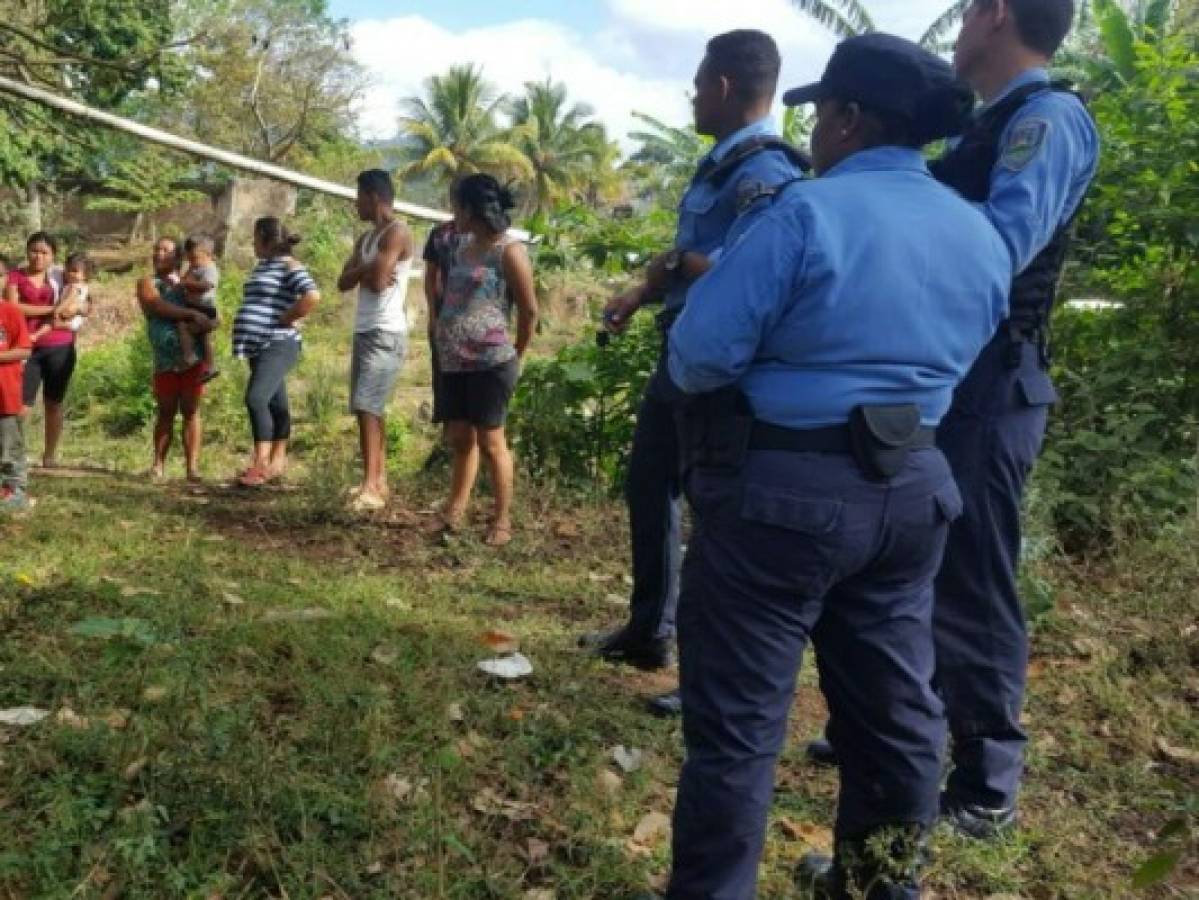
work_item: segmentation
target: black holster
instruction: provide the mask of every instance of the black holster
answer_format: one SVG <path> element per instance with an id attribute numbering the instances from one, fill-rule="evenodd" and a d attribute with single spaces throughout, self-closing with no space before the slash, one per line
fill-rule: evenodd
<path id="1" fill-rule="evenodd" d="M 716 392 L 688 397 L 677 406 L 676 415 L 680 444 L 682 472 L 684 476 L 696 466 L 736 471 L 742 467 L 747 454 L 754 421 L 752 410 L 746 397 L 738 387 L 728 387 Z"/>
<path id="2" fill-rule="evenodd" d="M 858 406 L 851 412 L 849 424 L 850 448 L 854 459 L 867 477 L 876 481 L 888 480 L 902 471 L 912 450 L 920 446 L 929 446 L 933 443 L 932 430 L 922 428 L 920 408 L 914 404 Z"/>

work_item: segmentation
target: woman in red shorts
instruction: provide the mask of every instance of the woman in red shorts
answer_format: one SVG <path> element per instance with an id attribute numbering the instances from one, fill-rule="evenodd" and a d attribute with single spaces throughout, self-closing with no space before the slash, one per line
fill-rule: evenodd
<path id="1" fill-rule="evenodd" d="M 181 321 L 190 321 L 204 330 L 212 330 L 212 322 L 203 312 L 185 307 L 179 283 L 180 252 L 177 243 L 169 237 L 156 241 L 152 256 L 153 275 L 142 278 L 137 285 L 137 299 L 146 318 L 148 335 L 154 358 L 154 391 L 157 403 L 157 414 L 154 430 L 154 461 L 150 476 L 157 479 L 164 477 L 167 454 L 172 440 L 176 416 L 181 413 L 183 418 L 183 441 L 188 481 L 200 481 L 198 464 L 201 439 L 199 402 L 204 390 L 203 382 L 204 366 L 202 361 L 188 368 L 184 364 L 176 326 Z"/>
<path id="2" fill-rule="evenodd" d="M 63 404 L 68 386 L 76 364 L 75 332 L 57 328 L 47 332 L 34 343 L 32 354 L 25 366 L 22 390 L 22 404 L 28 409 L 35 405 L 39 389 L 43 389 L 44 430 L 43 467 L 53 467 L 57 461 L 57 451 L 63 428 L 64 416 Z M 50 276 L 57 252 L 57 243 L 52 236 L 44 232 L 37 232 L 29 236 L 26 246 L 27 260 L 25 265 L 9 272 L 4 292 L 4 300 L 16 304 L 26 319 L 31 334 L 50 320 L 59 296 L 59 288 Z"/>

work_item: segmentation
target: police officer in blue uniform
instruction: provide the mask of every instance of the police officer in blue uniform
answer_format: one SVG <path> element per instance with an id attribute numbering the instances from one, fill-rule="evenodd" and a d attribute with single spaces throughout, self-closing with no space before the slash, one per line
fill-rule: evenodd
<path id="1" fill-rule="evenodd" d="M 1007 243 L 1017 274 L 1011 290 L 1011 312 L 956 393 L 938 437 L 962 491 L 966 512 L 951 530 L 945 561 L 936 583 L 937 683 L 945 703 L 952 737 L 953 767 L 942 802 L 945 817 L 958 832 L 981 839 L 993 836 L 1014 824 L 1026 735 L 1020 722 L 1028 658 L 1028 638 L 1016 580 L 1021 542 L 1020 516 L 1024 486 L 1042 446 L 1050 406 L 1057 398 L 1047 372 L 1046 329 L 1069 242 L 1070 227 L 1098 165 L 1099 139 L 1092 119 L 1077 96 L 1051 82 L 1045 68 L 1073 25 L 1074 0 L 977 0 L 966 10 L 953 61 L 959 73 L 972 84 L 984 102 L 961 141 L 931 167 L 935 176 L 978 205 Z M 826 748 L 815 747 L 816 758 L 828 757 Z"/>
<path id="2" fill-rule="evenodd" d="M 976 0 L 966 13 L 954 57 L 956 69 L 975 87 L 985 104 L 959 144 L 933 167 L 934 175 L 978 205 L 1006 242 L 1017 273 L 1010 294 L 1010 314 L 959 388 L 938 437 L 965 498 L 964 516 L 951 528 L 945 561 L 936 583 L 935 626 L 938 686 L 945 704 L 952 737 L 953 766 L 943 800 L 943 812 L 958 831 L 977 837 L 989 837 L 1014 823 L 1026 736 L 1020 722 L 1028 659 L 1028 638 L 1016 580 L 1021 542 L 1020 517 L 1024 485 L 1042 446 L 1049 408 L 1057 398 L 1047 372 L 1046 331 L 1069 241 L 1069 229 L 1098 166 L 1099 136 L 1090 116 L 1076 95 L 1052 85 L 1045 68 L 1073 25 L 1074 0 Z"/>
<path id="3" fill-rule="evenodd" d="M 983 215 L 930 176 L 919 147 L 961 130 L 973 100 L 946 63 L 906 40 L 876 33 L 840 43 L 820 83 L 787 93 L 788 104 L 817 103 L 812 159 L 820 178 L 790 185 L 760 202 L 735 226 L 715 267 L 694 285 L 669 341 L 669 376 L 687 398 L 679 407 L 686 490 L 696 518 L 684 569 L 679 616 L 680 675 L 686 750 L 674 819 L 674 859 L 669 898 L 753 898 L 774 776 L 804 646 L 812 639 L 830 712 L 829 735 L 843 760 L 835 864 L 820 876 L 823 893 L 839 898 L 858 888 L 871 898 L 917 897 L 918 839 L 936 818 L 945 717 L 933 687 L 932 591 L 949 524 L 961 511 L 959 492 L 933 436 L 956 387 L 1005 314 L 1012 271 L 1008 250 Z"/>
<path id="4" fill-rule="evenodd" d="M 716 139 L 681 200 L 675 247 L 651 262 L 645 282 L 615 299 L 604 310 L 608 328 L 620 332 L 640 307 L 659 300 L 664 305 L 657 319 L 665 337 L 683 306 L 689 284 L 707 269 L 737 215 L 739 198 L 796 178 L 807 161 L 779 138 L 770 115 L 781 62 L 775 41 L 762 31 L 738 30 L 712 38 L 695 77 L 693 107 L 696 131 Z M 584 636 L 581 642 L 609 660 L 652 670 L 670 665 L 675 628 L 680 560 L 680 496 L 677 437 L 663 359 L 649 383 L 638 415 L 626 486 L 632 541 L 633 583 L 628 623 L 614 630 Z M 678 698 L 667 696 L 662 711 L 674 711 Z"/>

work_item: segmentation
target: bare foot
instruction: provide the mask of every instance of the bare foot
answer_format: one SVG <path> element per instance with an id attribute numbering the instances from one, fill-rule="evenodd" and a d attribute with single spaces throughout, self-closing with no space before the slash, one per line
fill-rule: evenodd
<path id="1" fill-rule="evenodd" d="M 165 474 L 164 467 L 160 465 L 156 465 L 151 467 L 148 473 L 148 476 L 151 482 L 162 482 L 165 478 Z"/>
<path id="2" fill-rule="evenodd" d="M 494 548 L 498 548 L 506 546 L 510 544 L 513 538 L 512 524 L 497 522 L 491 525 L 486 536 L 485 541 L 486 545 Z"/>
<path id="3" fill-rule="evenodd" d="M 438 516 L 442 530 L 452 533 L 456 533 L 462 529 L 466 513 L 465 509 L 455 509 L 448 506 L 442 506 L 438 512 Z"/>
<path id="4" fill-rule="evenodd" d="M 203 484 L 203 479 L 199 472 L 193 471 L 187 472 L 186 479 L 188 483 L 195 484 Z"/>

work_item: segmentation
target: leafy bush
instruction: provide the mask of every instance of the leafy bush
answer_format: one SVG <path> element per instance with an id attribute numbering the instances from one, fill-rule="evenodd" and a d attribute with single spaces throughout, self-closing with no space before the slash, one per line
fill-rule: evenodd
<path id="1" fill-rule="evenodd" d="M 151 349 L 143 328 L 139 328 L 123 339 L 87 350 L 79 355 L 78 369 L 71 385 L 68 406 L 73 416 L 85 416 L 99 423 L 105 432 L 114 437 L 133 435 L 154 418 L 155 406 L 151 385 L 153 370 Z"/>
<path id="2" fill-rule="evenodd" d="M 535 478 L 611 490 L 620 488 L 642 391 L 656 364 L 662 338 L 650 317 L 642 314 L 633 323 L 626 334 L 612 338 L 606 347 L 600 347 L 592 337 L 562 349 L 552 360 L 531 360 L 525 368 L 511 408 L 510 432 L 521 463 Z"/>
<path id="3" fill-rule="evenodd" d="M 1099 99 L 1092 107 L 1105 142 L 1101 168 L 1080 224 L 1079 266 L 1069 274 L 1070 290 L 1121 301 L 1123 309 L 1091 313 L 1062 309 L 1055 319 L 1056 376 L 1063 399 L 1053 419 L 1041 477 L 1059 534 L 1068 549 L 1101 545 L 1121 534 L 1156 529 L 1164 519 L 1186 514 L 1196 500 L 1196 453 L 1199 443 L 1199 221 L 1199 85 L 1193 74 L 1199 67 L 1199 54 L 1180 40 L 1137 47 L 1136 78 L 1121 89 Z"/>

